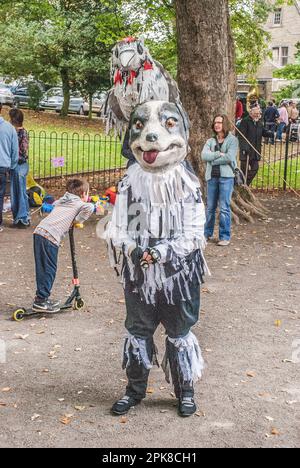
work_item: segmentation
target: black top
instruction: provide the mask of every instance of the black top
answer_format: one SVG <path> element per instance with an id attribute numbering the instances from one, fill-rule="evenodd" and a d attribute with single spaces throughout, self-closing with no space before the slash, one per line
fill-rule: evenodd
<path id="1" fill-rule="evenodd" d="M 221 176 L 220 165 L 214 165 L 212 166 L 212 170 L 211 177 L 214 178 L 220 178 Z M 217 139 L 216 138 L 216 142 L 215 151 L 221 151 L 222 149 L 222 144 L 224 143 L 219 143 Z"/>

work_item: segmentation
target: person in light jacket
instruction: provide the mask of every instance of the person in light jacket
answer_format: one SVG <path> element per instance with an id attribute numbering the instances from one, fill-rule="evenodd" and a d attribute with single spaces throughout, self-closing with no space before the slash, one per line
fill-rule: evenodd
<path id="1" fill-rule="evenodd" d="M 219 203 L 220 211 L 219 234 L 219 240 L 217 245 L 223 247 L 230 245 L 231 235 L 231 199 L 234 187 L 234 171 L 237 166 L 238 140 L 230 131 L 230 123 L 227 116 L 221 114 L 214 117 L 212 128 L 214 136 L 207 141 L 202 152 L 202 160 L 207 163 L 206 173 L 207 189 L 207 218 L 205 226 L 205 236 L 208 241 L 213 238 L 217 206 Z"/>

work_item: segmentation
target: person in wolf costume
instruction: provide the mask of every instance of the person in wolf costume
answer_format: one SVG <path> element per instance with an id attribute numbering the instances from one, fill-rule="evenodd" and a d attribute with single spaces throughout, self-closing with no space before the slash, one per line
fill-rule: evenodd
<path id="1" fill-rule="evenodd" d="M 189 123 L 185 112 L 179 105 L 161 101 L 151 101 L 137 107 L 131 116 L 129 127 L 130 135 L 130 146 L 137 163 L 130 166 L 120 184 L 115 208 L 110 222 L 107 226 L 104 236 L 108 244 L 112 264 L 116 267 L 119 250 L 123 255 L 122 279 L 124 288 L 127 313 L 125 325 L 128 334 L 125 340 L 123 366 L 127 373 L 128 383 L 125 396 L 113 405 L 112 412 L 118 415 L 125 414 L 133 406 L 137 405 L 146 395 L 148 376 L 153 363 L 158 363 L 153 334 L 161 322 L 166 330 L 166 351 L 162 365 L 168 382 L 171 374 L 176 396 L 179 402 L 178 408 L 180 416 L 191 416 L 196 410 L 194 399 L 194 384 L 201 376 L 204 365 L 198 341 L 190 329 L 198 320 L 200 304 L 200 288 L 205 268 L 205 261 L 202 253 L 205 246 L 204 230 L 205 212 L 198 179 L 185 159 L 188 152 Z"/>

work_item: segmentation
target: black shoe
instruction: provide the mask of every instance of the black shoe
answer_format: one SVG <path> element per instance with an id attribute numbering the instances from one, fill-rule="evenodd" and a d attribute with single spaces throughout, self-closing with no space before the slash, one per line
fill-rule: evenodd
<path id="1" fill-rule="evenodd" d="M 32 307 L 32 310 L 36 312 L 55 313 L 60 311 L 59 302 L 54 302 L 49 300 L 45 300 L 47 301 L 39 302 L 35 301 Z"/>
<path id="2" fill-rule="evenodd" d="M 125 395 L 123 398 L 114 403 L 114 404 L 111 409 L 112 413 L 116 415 L 125 415 L 130 409 L 131 408 L 137 405 L 141 402 L 141 400 L 137 400 L 132 397 Z"/>
<path id="3" fill-rule="evenodd" d="M 196 412 L 197 408 L 193 398 L 191 397 L 182 397 L 179 401 L 178 411 L 180 416 L 184 417 L 188 417 L 193 415 Z"/>

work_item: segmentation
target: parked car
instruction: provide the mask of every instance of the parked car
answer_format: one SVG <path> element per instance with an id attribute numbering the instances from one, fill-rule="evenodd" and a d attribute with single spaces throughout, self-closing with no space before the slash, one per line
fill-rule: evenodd
<path id="1" fill-rule="evenodd" d="M 48 90 L 43 96 L 40 102 L 39 106 L 40 110 L 57 110 L 58 106 L 63 104 L 63 95 L 62 88 L 56 87 Z"/>
<path id="2" fill-rule="evenodd" d="M 47 91 L 40 102 L 40 110 L 55 110 L 56 112 L 60 112 L 62 108 L 63 102 L 63 90 L 59 87 L 55 87 Z M 84 105 L 85 99 L 78 93 L 74 91 L 71 95 L 68 113 L 76 113 L 80 115 L 84 115 Z"/>
<path id="3" fill-rule="evenodd" d="M 103 93 L 96 93 L 93 95 L 92 102 L 92 113 L 96 113 L 98 117 L 100 117 L 107 97 L 107 93 L 105 92 L 101 92 Z M 85 100 L 83 104 L 84 115 L 88 115 L 89 113 L 89 101 Z"/>
<path id="4" fill-rule="evenodd" d="M 12 107 L 13 105 L 13 95 L 11 91 L 9 86 L 5 84 L 0 84 L 0 100 L 1 104 L 8 105 Z"/>
<path id="5" fill-rule="evenodd" d="M 12 90 L 14 97 L 14 101 L 13 103 L 15 107 L 29 107 L 30 103 L 30 101 L 34 98 L 30 94 L 30 86 L 33 86 L 39 88 L 38 91 L 39 94 L 44 91 L 44 89 L 40 83 L 36 82 L 28 82 L 28 83 L 21 85 L 13 87 L 12 86 Z M 37 98 L 37 104 L 39 99 L 40 98 Z"/>

